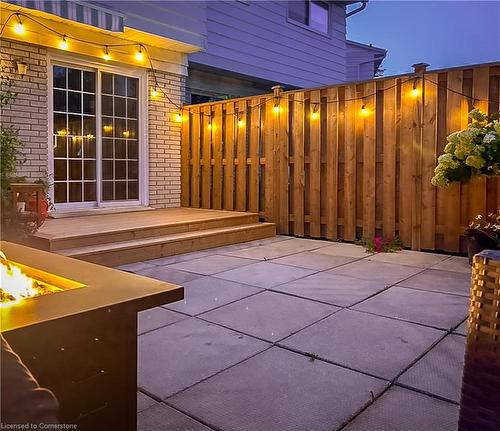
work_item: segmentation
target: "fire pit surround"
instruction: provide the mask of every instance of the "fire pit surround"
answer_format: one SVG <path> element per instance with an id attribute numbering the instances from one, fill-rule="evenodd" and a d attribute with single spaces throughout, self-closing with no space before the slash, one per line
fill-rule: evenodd
<path id="1" fill-rule="evenodd" d="M 78 425 L 78 430 L 136 430 L 137 376 L 137 312 L 183 299 L 182 287 L 11 243 L 1 242 L 2 283 L 1 332 L 41 384 L 54 392 L 60 403 L 60 422 Z M 13 293 L 11 287 L 20 284 L 21 290 Z"/>

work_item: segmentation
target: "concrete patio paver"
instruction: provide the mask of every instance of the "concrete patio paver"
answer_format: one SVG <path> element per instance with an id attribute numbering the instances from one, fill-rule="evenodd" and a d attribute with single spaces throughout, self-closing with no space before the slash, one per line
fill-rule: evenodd
<path id="1" fill-rule="evenodd" d="M 169 403 L 186 412 L 221 430 L 255 431 L 295 431 L 302 430 L 329 431 L 337 429 L 357 411 L 369 402 L 372 395 L 377 396 L 387 383 L 377 379 L 320 361 L 313 361 L 303 356 L 274 347 L 168 399 Z"/>
<path id="2" fill-rule="evenodd" d="M 217 255 L 212 255 L 192 260 L 176 263 L 168 266 L 169 268 L 205 275 L 210 275 L 229 270 L 255 263 L 255 260 L 240 258 L 231 256 Z"/>
<path id="3" fill-rule="evenodd" d="M 363 259 L 328 271 L 328 273 L 347 276 L 366 280 L 379 281 L 385 283 L 386 286 L 392 285 L 421 271 L 422 269 L 415 267 L 394 264 L 381 262 L 374 262 Z"/>
<path id="4" fill-rule="evenodd" d="M 291 294 L 306 298 L 341 306 L 349 306 L 363 300 L 385 288 L 385 284 L 377 281 L 363 280 L 345 276 L 321 272 L 294 281 L 277 286 L 272 290 Z"/>
<path id="5" fill-rule="evenodd" d="M 166 266 L 158 266 L 143 270 L 135 271 L 136 274 L 168 282 L 175 284 L 183 284 L 186 282 L 202 277 L 203 275 L 172 269 Z"/>
<path id="6" fill-rule="evenodd" d="M 347 367 L 374 375 L 388 380 L 394 378 L 421 355 L 444 334 L 442 331 L 413 324 L 350 310 L 344 309 L 329 317 L 303 330 L 281 342 L 280 344 L 304 353 L 312 353 L 322 358 Z"/>
<path id="7" fill-rule="evenodd" d="M 247 285 L 213 277 L 208 276 L 193 280 L 184 284 L 184 299 L 175 303 L 167 304 L 166 308 L 191 315 L 196 315 L 249 296 L 262 291 L 262 289 Z"/>
<path id="8" fill-rule="evenodd" d="M 116 269 L 119 269 L 124 271 L 133 272 L 154 267 L 154 265 L 147 262 L 138 262 L 134 263 L 117 266 Z"/>
<path id="9" fill-rule="evenodd" d="M 259 262 L 239 268 L 223 272 L 217 274 L 217 278 L 220 278 L 232 281 L 241 282 L 254 286 L 264 288 L 271 288 L 280 284 L 292 281 L 312 274 L 316 271 L 296 267 L 281 265 L 269 262 Z"/>
<path id="10" fill-rule="evenodd" d="M 439 400 L 404 388 L 392 387 L 348 425 L 344 430 L 349 431 L 456 431 L 458 419 L 458 405 Z"/>
<path id="11" fill-rule="evenodd" d="M 468 262 L 468 258 L 459 256 L 452 256 L 447 259 L 442 261 L 437 264 L 432 266 L 431 269 L 443 270 L 450 271 L 465 273 L 470 275 L 471 271 L 471 267 Z"/>
<path id="12" fill-rule="evenodd" d="M 404 385 L 454 401 L 458 403 L 460 400 L 460 396 L 462 380 L 462 372 L 464 364 L 465 344 L 466 346 L 465 338 L 458 335 L 449 335 L 400 377 L 398 381 Z"/>
<path id="13" fill-rule="evenodd" d="M 463 273 L 457 272 L 432 269 L 428 269 L 399 283 L 400 286 L 409 287 L 416 289 L 455 294 L 469 297 L 470 287 L 470 281 Z"/>
<path id="14" fill-rule="evenodd" d="M 366 252 L 364 248 L 358 245 L 345 243 L 325 243 L 325 246 L 317 249 L 313 250 L 314 253 L 325 254 L 333 256 L 349 257 L 356 258 L 366 258 L 372 254 Z"/>
<path id="15" fill-rule="evenodd" d="M 468 323 L 466 319 L 465 321 L 460 324 L 457 328 L 455 328 L 453 332 L 461 335 L 466 336 L 467 334 Z"/>
<path id="16" fill-rule="evenodd" d="M 173 408 L 162 403 L 163 404 L 157 404 L 140 413 L 139 412 L 137 431 L 211 431 L 212 429 L 206 426 Z"/>
<path id="17" fill-rule="evenodd" d="M 408 250 L 402 250 L 395 253 L 378 253 L 368 257 L 367 260 L 375 262 L 380 262 L 411 266 L 422 268 L 426 268 L 432 265 L 435 265 L 443 261 L 449 257 L 448 255 L 444 255 Z"/>
<path id="18" fill-rule="evenodd" d="M 181 254 L 172 256 L 168 256 L 154 259 L 145 261 L 147 263 L 156 266 L 163 266 L 195 259 L 198 258 L 209 256 L 213 254 L 213 251 L 200 251 L 188 253 Z"/>
<path id="19" fill-rule="evenodd" d="M 138 313 L 138 334 L 142 334 L 158 328 L 163 327 L 176 322 L 180 320 L 187 318 L 181 314 L 177 313 L 173 311 L 167 310 L 161 307 L 157 307 L 152 309 L 146 310 Z"/>
<path id="20" fill-rule="evenodd" d="M 139 337 L 139 347 L 138 376 L 139 386 L 148 392 L 162 399 L 192 385 L 209 376 L 253 355 L 258 352 L 267 348 L 268 344 L 264 342 L 215 325 L 192 318 L 189 318 L 163 328 L 150 332 Z"/>
<path id="21" fill-rule="evenodd" d="M 354 261 L 356 258 L 340 256 L 333 256 L 325 254 L 321 254 L 312 252 L 302 252 L 272 260 L 274 263 L 289 265 L 314 270 L 324 270 L 333 268 Z"/>
<path id="22" fill-rule="evenodd" d="M 457 325 L 467 316 L 469 300 L 465 297 L 447 294 L 413 289 L 401 287 L 392 287 L 387 290 L 354 306 L 353 308 L 359 310 L 385 316 L 392 317 L 445 329 L 447 330 Z"/>
<path id="23" fill-rule="evenodd" d="M 199 317 L 207 320 L 253 336 L 273 342 L 281 339 L 339 310 L 337 307 L 277 293 L 266 291 L 203 314 Z"/>
<path id="24" fill-rule="evenodd" d="M 154 405 L 157 404 L 157 401 L 138 390 L 137 395 L 137 412 L 140 413 L 140 412 L 145 410 Z"/>

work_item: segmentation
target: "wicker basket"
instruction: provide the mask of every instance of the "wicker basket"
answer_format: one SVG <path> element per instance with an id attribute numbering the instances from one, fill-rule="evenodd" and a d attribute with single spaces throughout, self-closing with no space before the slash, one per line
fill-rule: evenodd
<path id="1" fill-rule="evenodd" d="M 462 388 L 459 424 L 458 431 L 500 431 L 500 251 L 492 250 L 485 250 L 474 257 L 472 272 L 471 295 L 468 325 L 467 343 Z"/>

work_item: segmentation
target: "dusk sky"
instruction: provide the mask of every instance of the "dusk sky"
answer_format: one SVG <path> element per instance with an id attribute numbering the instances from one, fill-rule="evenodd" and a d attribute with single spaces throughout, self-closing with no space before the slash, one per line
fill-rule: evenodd
<path id="1" fill-rule="evenodd" d="M 431 65 L 431 69 L 495 61 L 500 61 L 500 1 L 401 1 L 370 0 L 365 10 L 349 18 L 347 24 L 348 38 L 357 41 L 388 49 L 388 55 L 381 67 L 386 69 L 384 76 L 412 71 L 411 65 L 418 62 L 425 62 Z M 348 8 L 360 7 L 358 3 Z"/>

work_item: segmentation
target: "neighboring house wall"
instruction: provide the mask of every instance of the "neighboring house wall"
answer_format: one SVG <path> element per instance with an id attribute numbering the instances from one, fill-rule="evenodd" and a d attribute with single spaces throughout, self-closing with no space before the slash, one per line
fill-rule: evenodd
<path id="1" fill-rule="evenodd" d="M 352 41 L 347 41 L 346 62 L 347 66 L 346 73 L 346 82 L 352 81 L 368 80 L 373 78 L 386 54 L 386 50 Z"/>
<path id="2" fill-rule="evenodd" d="M 330 3 L 329 26 L 329 35 L 323 34 L 305 26 L 292 23 L 288 18 L 288 1 L 230 1 L 208 1 L 207 6 L 207 50 L 189 55 L 190 68 L 196 69 L 199 64 L 273 82 L 277 82 L 293 87 L 312 87 L 344 81 L 346 71 L 345 40 L 346 24 L 344 3 Z"/>

